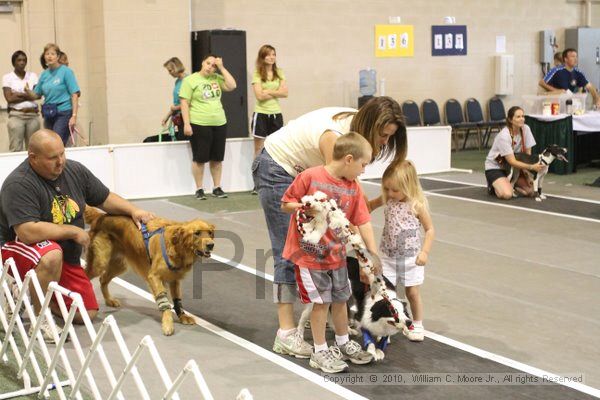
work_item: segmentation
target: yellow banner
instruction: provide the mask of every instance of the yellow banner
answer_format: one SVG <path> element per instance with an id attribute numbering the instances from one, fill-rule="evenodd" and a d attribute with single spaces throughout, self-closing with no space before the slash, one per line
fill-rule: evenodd
<path id="1" fill-rule="evenodd" d="M 414 54 L 414 42 L 413 25 L 375 25 L 375 57 L 412 57 Z"/>

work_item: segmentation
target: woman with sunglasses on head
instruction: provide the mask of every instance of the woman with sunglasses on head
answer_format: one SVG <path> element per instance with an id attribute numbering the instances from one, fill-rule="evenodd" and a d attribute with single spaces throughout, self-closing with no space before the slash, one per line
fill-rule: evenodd
<path id="1" fill-rule="evenodd" d="M 68 66 L 61 64 L 60 60 L 61 50 L 56 44 L 50 43 L 44 47 L 43 55 L 45 63 L 48 68 L 41 74 L 38 84 L 31 90 L 26 90 L 30 99 L 37 99 L 44 98 L 44 103 L 42 107 L 42 115 L 44 118 L 44 128 L 52 130 L 59 134 L 66 147 L 77 121 L 78 105 L 79 97 L 81 93 L 74 73 Z"/>
<path id="2" fill-rule="evenodd" d="M 212 196 L 225 199 L 228 195 L 221 189 L 222 162 L 224 158 L 226 141 L 226 115 L 221 101 L 222 91 L 233 91 L 236 87 L 235 79 L 224 66 L 222 58 L 209 54 L 203 58 L 200 70 L 184 78 L 179 94 L 184 125 L 184 135 L 189 137 L 193 155 L 192 172 L 196 186 L 196 198 L 200 200 L 206 200 L 203 184 L 205 163 L 209 163 L 210 171 L 213 181 L 213 187 Z"/>

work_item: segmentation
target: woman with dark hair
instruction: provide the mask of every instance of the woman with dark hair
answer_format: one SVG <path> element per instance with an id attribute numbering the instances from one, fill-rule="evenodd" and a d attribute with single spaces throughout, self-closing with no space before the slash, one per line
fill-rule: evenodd
<path id="1" fill-rule="evenodd" d="M 496 136 L 485 161 L 485 174 L 489 193 L 501 199 L 511 199 L 513 196 L 513 188 L 508 178 L 508 173 L 505 167 L 506 163 L 515 168 L 539 172 L 542 169 L 547 167 L 540 164 L 527 164 L 516 160 L 514 153 L 521 152 L 531 154 L 531 149 L 536 143 L 530 128 L 525 123 L 525 118 L 523 109 L 517 106 L 514 106 L 509 109 L 507 114 L 506 125 Z M 527 196 L 534 195 L 532 187 L 523 176 L 520 176 L 515 185 L 515 189 L 521 194 Z"/>
<path id="2" fill-rule="evenodd" d="M 60 48 L 56 44 L 50 43 L 44 47 L 43 55 L 45 63 L 48 68 L 41 74 L 39 82 L 32 90 L 27 90 L 30 99 L 39 99 L 44 97 L 44 103 L 42 107 L 42 115 L 44 118 L 44 127 L 52 130 L 59 134 L 66 147 L 71 133 L 77 122 L 78 102 L 80 91 L 75 75 L 69 67 L 60 63 L 59 59 L 61 54 Z"/>
<path id="3" fill-rule="evenodd" d="M 172 57 L 163 64 L 169 73 L 175 80 L 173 92 L 173 102 L 167 114 L 162 121 L 162 125 L 165 126 L 170 118 L 175 127 L 177 140 L 189 140 L 183 133 L 183 119 L 181 115 L 181 109 L 179 93 L 183 80 L 186 75 L 185 72 L 185 68 L 182 62 L 176 57 Z"/>
<path id="4" fill-rule="evenodd" d="M 204 167 L 208 161 L 213 182 L 212 196 L 225 199 L 227 195 L 221 187 L 222 162 L 224 158 L 226 139 L 226 118 L 221 99 L 222 91 L 233 91 L 236 87 L 236 81 L 223 65 L 223 59 L 209 53 L 202 61 L 201 70 L 184 78 L 179 94 L 184 125 L 184 135 L 189 136 L 193 154 L 192 171 L 196 186 L 196 199 L 207 200 L 203 187 Z"/>
<path id="5" fill-rule="evenodd" d="M 390 97 L 375 97 L 358 110 L 338 107 L 323 108 L 300 116 L 266 138 L 264 148 L 254 161 L 252 169 L 254 181 L 265 216 L 271 242 L 275 264 L 274 283 L 274 300 L 278 309 L 279 327 L 273 347 L 275 352 L 302 358 L 309 358 L 312 350 L 295 329 L 293 305 L 297 298 L 295 274 L 293 264 L 281 257 L 291 217 L 281 210 L 281 198 L 298 173 L 308 168 L 326 164 L 332 157 L 334 143 L 338 137 L 351 131 L 357 132 L 368 140 L 373 150 L 373 160 L 391 157 L 395 159 L 405 159 L 407 151 L 407 139 L 406 128 L 400 105 Z"/>
<path id="6" fill-rule="evenodd" d="M 30 101 L 26 91 L 27 88 L 32 88 L 37 84 L 38 80 L 37 74 L 25 70 L 28 61 L 27 56 L 23 51 L 19 50 L 12 54 L 11 60 L 14 71 L 3 76 L 2 83 L 3 93 L 8 105 L 9 116 L 7 126 L 9 137 L 9 150 L 13 152 L 26 150 L 28 145 L 29 139 L 33 133 L 40 129 L 40 124 L 37 103 Z"/>

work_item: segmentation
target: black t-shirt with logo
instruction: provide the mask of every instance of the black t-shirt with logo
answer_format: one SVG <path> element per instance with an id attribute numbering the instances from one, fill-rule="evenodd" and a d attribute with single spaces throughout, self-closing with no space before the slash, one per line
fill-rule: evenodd
<path id="1" fill-rule="evenodd" d="M 93 206 L 97 206 L 103 203 L 109 195 L 109 189 L 84 166 L 77 161 L 67 160 L 62 174 L 54 181 L 47 180 L 38 175 L 31 167 L 27 158 L 5 180 L 0 191 L 0 244 L 9 241 L 14 240 L 16 236 L 13 227 L 26 222 L 49 222 L 57 224 L 70 224 L 84 229 L 83 215 L 86 203 Z M 81 246 L 72 240 L 56 241 L 62 248 L 64 261 L 73 264 L 79 264 L 82 250 Z"/>

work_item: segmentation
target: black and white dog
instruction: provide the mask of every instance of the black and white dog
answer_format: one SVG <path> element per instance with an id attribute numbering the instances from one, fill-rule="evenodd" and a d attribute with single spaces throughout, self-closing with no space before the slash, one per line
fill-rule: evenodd
<path id="1" fill-rule="evenodd" d="M 376 361 L 384 360 L 385 354 L 385 349 L 389 342 L 390 337 L 400 332 L 408 330 L 412 323 L 406 310 L 407 304 L 396 297 L 396 287 L 387 279 L 383 277 L 386 288 L 387 298 L 383 297 L 374 287 L 369 287 L 360 281 L 358 260 L 348 256 L 347 261 L 349 278 L 352 288 L 353 299 L 356 303 L 351 308 L 357 307 L 353 317 L 355 327 L 362 333 L 364 348 L 373 355 Z"/>
<path id="2" fill-rule="evenodd" d="M 563 161 L 568 162 L 566 157 L 567 149 L 554 144 L 547 147 L 539 155 L 531 155 L 524 153 L 515 153 L 514 155 L 516 160 L 529 164 L 542 164 L 547 167 L 556 159 Z M 532 183 L 536 201 L 541 201 L 547 198 L 542 192 L 542 187 L 544 178 L 548 171 L 548 168 L 544 168 L 539 172 L 523 170 L 528 181 Z M 504 162 L 504 168 L 508 175 L 508 179 L 513 187 L 517 181 L 521 170 L 517 168 L 513 168 L 509 163 Z"/>
<path id="3" fill-rule="evenodd" d="M 373 355 L 375 361 L 383 360 L 385 356 L 384 352 L 390 337 L 406 330 L 413 324 L 406 311 L 406 304 L 397 298 L 394 285 L 388 280 L 384 278 L 388 299 L 383 298 L 379 291 L 373 290 L 360 281 L 358 259 L 348 256 L 347 261 L 348 273 L 352 291 L 352 296 L 348 303 L 349 315 L 349 334 L 355 336 L 362 336 L 365 349 Z M 307 304 L 303 311 L 297 328 L 302 338 L 312 310 L 312 304 Z M 328 318 L 328 324 L 332 327 L 331 313 Z"/>

